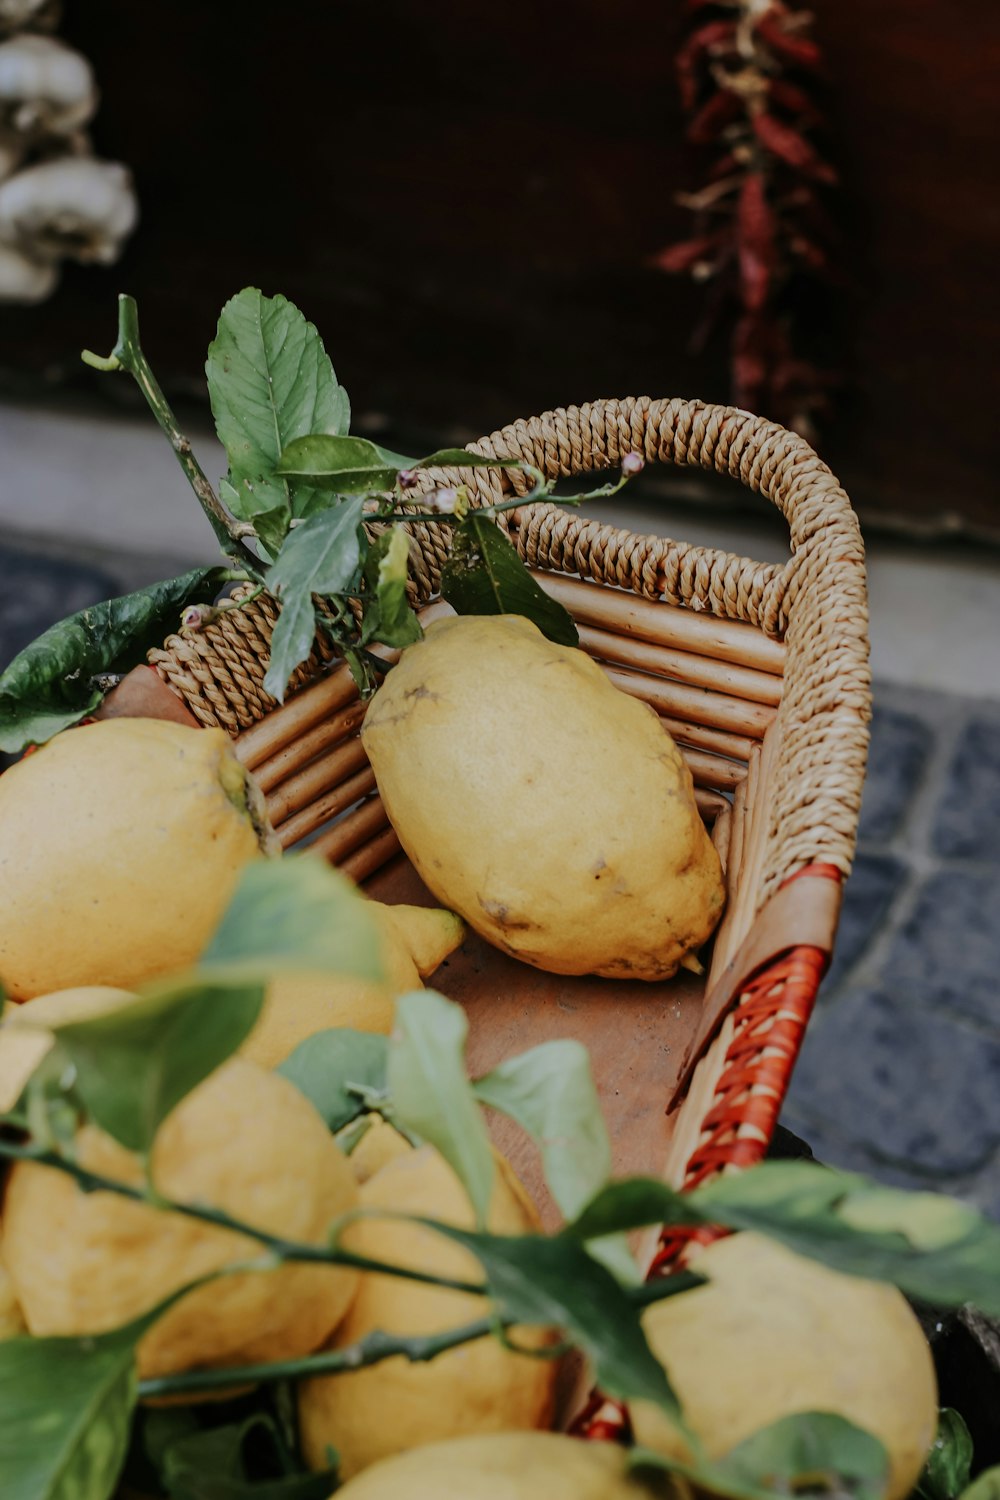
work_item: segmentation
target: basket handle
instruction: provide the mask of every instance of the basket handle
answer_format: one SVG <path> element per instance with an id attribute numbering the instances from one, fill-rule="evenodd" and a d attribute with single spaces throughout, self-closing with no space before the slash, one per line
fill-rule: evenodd
<path id="1" fill-rule="evenodd" d="M 516 541 L 531 563 L 585 574 L 653 596 L 751 622 L 773 635 L 783 634 L 801 572 L 821 568 L 827 555 L 838 555 L 859 568 L 864 564 L 859 526 L 846 494 L 807 442 L 776 424 L 739 409 L 685 400 L 638 397 L 602 400 L 555 410 L 513 423 L 469 445 L 470 451 L 528 461 L 553 480 L 618 466 L 626 453 L 638 452 L 648 461 L 700 467 L 730 476 L 774 503 L 789 523 L 792 558 L 784 565 L 760 564 L 713 549 L 698 548 L 656 537 L 636 538 L 555 506 L 537 505 L 516 513 Z M 518 471 L 471 468 L 460 473 L 475 505 L 485 506 L 527 491 L 530 482 Z M 432 593 L 447 551 L 438 529 L 414 524 L 416 570 L 422 593 Z M 444 478 L 431 472 L 424 481 L 428 488 Z"/>

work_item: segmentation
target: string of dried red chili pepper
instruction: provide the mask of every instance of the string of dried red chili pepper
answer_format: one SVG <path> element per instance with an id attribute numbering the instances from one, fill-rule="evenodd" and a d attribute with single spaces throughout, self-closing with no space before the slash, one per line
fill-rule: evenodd
<path id="1" fill-rule="evenodd" d="M 806 33 L 812 18 L 781 0 L 686 0 L 692 28 L 677 53 L 676 72 L 690 143 L 712 150 L 705 186 L 677 198 L 696 215 L 693 236 L 658 253 L 650 262 L 661 270 L 714 282 L 713 318 L 731 312 L 730 358 L 733 400 L 812 436 L 812 417 L 824 407 L 830 374 L 799 357 L 786 294 L 797 276 L 836 282 L 833 221 L 823 200 L 838 178 L 814 138 L 824 120 L 811 86 L 821 61 L 820 49 Z"/>

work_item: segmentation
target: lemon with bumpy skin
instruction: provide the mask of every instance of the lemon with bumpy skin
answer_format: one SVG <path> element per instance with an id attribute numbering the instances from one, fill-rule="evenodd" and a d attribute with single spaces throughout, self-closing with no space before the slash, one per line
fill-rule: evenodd
<path id="1" fill-rule="evenodd" d="M 391 1454 L 462 1433 L 546 1427 L 551 1418 L 557 1361 L 513 1352 L 491 1336 L 485 1336 L 418 1364 L 399 1355 L 359 1370 L 303 1381 L 299 1387 L 299 1416 L 304 1455 L 312 1468 L 325 1467 L 328 1446 L 338 1452 L 344 1478 Z M 406 1336 L 437 1334 L 485 1317 L 489 1307 L 482 1296 L 365 1271 L 349 1312 L 330 1345 L 342 1349 L 376 1330 Z M 435 1149 L 425 1146 L 396 1155 L 360 1188 L 361 1207 L 429 1217 L 464 1228 L 474 1228 L 473 1210 L 457 1177 Z M 481 1282 L 482 1268 L 470 1252 L 428 1228 L 394 1217 L 368 1217 L 350 1225 L 341 1238 L 345 1248 L 380 1261 L 464 1281 Z M 509 1166 L 500 1157 L 487 1224 L 494 1234 L 524 1234 L 538 1227 L 535 1211 Z M 550 1338 L 542 1329 L 515 1329 L 511 1335 L 517 1343 L 539 1350 Z"/>
<path id="2" fill-rule="evenodd" d="M 707 939 L 721 915 L 724 893 L 720 862 L 696 807 L 690 770 L 651 708 L 617 689 L 583 651 L 554 644 L 520 616 L 450 618 L 430 624 L 424 639 L 407 648 L 370 703 L 361 734 L 392 824 L 425 885 L 491 943 L 517 958 L 552 972 L 653 980 L 667 978 Z"/>
<path id="3" fill-rule="evenodd" d="M 391 907 L 369 903 L 381 932 L 380 954 L 385 978 L 379 983 L 348 976 L 287 971 L 271 977 L 260 1016 L 239 1054 L 266 1067 L 277 1067 L 302 1040 L 319 1031 L 339 1027 L 388 1034 L 393 1026 L 396 996 L 421 987 L 423 977 L 433 972 L 463 938 L 463 924 L 450 912 L 406 906 Z M 63 1022 L 86 1020 L 112 1011 L 135 1000 L 131 992 L 107 986 L 82 986 L 55 992 L 7 1007 L 0 1022 L 0 1110 L 12 1109 L 31 1073 L 52 1045 L 51 1027 Z"/>
<path id="4" fill-rule="evenodd" d="M 224 1267 L 260 1257 L 260 1245 L 254 1238 L 103 1190 L 85 1192 L 60 1169 L 18 1162 L 10 1174 L 4 1204 L 4 1261 L 30 1332 L 38 1336 L 96 1334 L 130 1322 L 191 1281 Z M 323 1245 L 331 1222 L 357 1204 L 358 1191 L 348 1163 L 316 1111 L 289 1081 L 239 1058 L 215 1071 L 179 1103 L 160 1127 L 152 1151 L 152 1179 L 166 1199 L 218 1209 L 258 1229 L 298 1242 Z M 352 1268 L 288 1261 L 276 1269 L 227 1273 L 186 1294 L 149 1329 L 137 1347 L 140 1376 L 298 1357 L 318 1347 L 340 1321 L 356 1290 L 359 1276 Z M 85 1170 L 140 1188 L 145 1177 L 139 1159 L 93 1125 L 85 1125 L 76 1137 L 77 1160 Z"/>
<path id="5" fill-rule="evenodd" d="M 916 1482 L 937 1430 L 937 1391 L 932 1357 L 918 1320 L 901 1294 L 893 1287 L 836 1272 L 755 1233 L 743 1232 L 717 1241 L 691 1254 L 689 1268 L 710 1278 L 706 1285 L 653 1305 L 642 1317 L 649 1345 L 667 1369 L 688 1424 L 704 1444 L 709 1459 L 720 1457 L 756 1431 L 796 1412 L 820 1411 L 837 1414 L 874 1434 L 885 1446 L 891 1463 L 887 1500 L 904 1500 Z M 685 1441 L 665 1416 L 646 1402 L 635 1402 L 630 1409 L 637 1443 L 680 1460 L 692 1458 Z"/>
<path id="6" fill-rule="evenodd" d="M 6 1007 L 0 1019 L 0 1112 L 13 1109 L 26 1083 L 52 1045 L 54 1037 L 48 1028 L 62 1022 L 87 1020 L 112 1012 L 133 1001 L 135 997 L 128 991 L 112 987 L 94 985 L 64 990 Z"/>
<path id="7" fill-rule="evenodd" d="M 379 954 L 384 976 L 381 982 L 362 980 L 353 976 L 291 971 L 272 975 L 259 1021 L 241 1049 L 241 1054 L 270 1068 L 278 1065 L 307 1037 L 325 1029 L 343 1027 L 388 1035 L 394 1023 L 395 1001 L 399 995 L 422 988 L 422 982 L 462 941 L 465 926 L 452 912 L 404 905 L 390 907 L 374 901 L 368 904 L 380 932 Z"/>
<path id="8" fill-rule="evenodd" d="M 561 1434 L 513 1431 L 460 1437 L 421 1448 L 377 1463 L 337 1492 L 337 1500 L 651 1500 L 679 1493 L 668 1477 L 645 1470 L 642 1477 L 629 1470 L 628 1452 L 617 1444 L 584 1441 Z"/>
<path id="9" fill-rule="evenodd" d="M 200 956 L 229 900 L 243 866 L 275 846 L 256 788 L 234 755 L 227 735 L 220 729 L 197 729 L 159 720 L 121 718 L 68 729 L 0 776 L 0 979 L 12 999 L 22 1000 L 71 986 L 102 985 L 129 988 L 166 971 L 186 967 Z"/>

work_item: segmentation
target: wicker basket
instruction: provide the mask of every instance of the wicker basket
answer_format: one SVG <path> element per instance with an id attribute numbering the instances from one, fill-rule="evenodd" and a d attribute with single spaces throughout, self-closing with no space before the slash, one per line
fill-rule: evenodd
<path id="1" fill-rule="evenodd" d="M 774 566 L 657 537 L 632 535 L 548 504 L 507 512 L 513 542 L 545 588 L 568 607 L 580 626 L 581 642 L 620 688 L 653 704 L 692 766 L 700 806 L 726 870 L 729 903 L 704 975 L 651 985 L 542 974 L 470 938 L 436 982 L 470 1012 L 471 1065 L 484 1071 L 502 1056 L 557 1035 L 577 1035 L 589 1048 L 615 1146 L 615 1171 L 658 1173 L 679 1186 L 758 1161 L 767 1148 L 835 933 L 841 884 L 850 869 L 862 790 L 870 706 L 865 575 L 859 526 L 845 494 L 805 441 L 738 409 L 639 398 L 562 409 L 511 426 L 471 446 L 473 452 L 528 460 L 552 478 L 606 469 L 634 451 L 651 461 L 714 468 L 774 501 L 790 525 L 791 558 Z M 276 606 L 264 597 L 195 636 L 171 638 L 149 661 L 183 705 L 157 687 L 175 715 L 227 728 L 262 787 L 283 847 L 308 839 L 382 899 L 429 902 L 387 822 L 358 733 L 364 710 L 345 666 L 314 656 L 280 708 L 262 690 Z M 412 569 L 427 618 L 448 609 L 433 597 L 444 553 L 437 529 L 412 523 Z M 471 467 L 460 476 L 479 505 L 525 492 L 521 472 Z M 497 1136 L 531 1186 L 540 1191 L 536 1164 L 513 1126 Z M 652 1268 L 668 1264 L 675 1246 L 669 1238 L 645 1247 Z"/>

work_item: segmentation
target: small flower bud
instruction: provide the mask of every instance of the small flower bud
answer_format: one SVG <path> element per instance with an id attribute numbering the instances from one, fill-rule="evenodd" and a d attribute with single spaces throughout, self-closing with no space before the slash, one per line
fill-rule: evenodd
<path id="1" fill-rule="evenodd" d="M 398 486 L 403 490 L 412 489 L 417 484 L 418 478 L 417 471 L 410 469 L 403 469 L 398 472 L 397 477 Z"/>
<path id="2" fill-rule="evenodd" d="M 430 502 L 429 508 L 443 514 L 454 514 L 458 505 L 459 497 L 457 489 L 453 487 L 444 487 L 435 491 L 425 498 Z"/>
<path id="3" fill-rule="evenodd" d="M 624 477 L 633 477 L 639 474 L 645 468 L 645 461 L 641 454 L 634 452 L 630 452 L 623 457 L 621 464 L 621 471 Z"/>
<path id="4" fill-rule="evenodd" d="M 216 617 L 217 612 L 211 605 L 190 605 L 183 612 L 181 619 L 182 629 L 195 632 L 200 631 Z"/>

